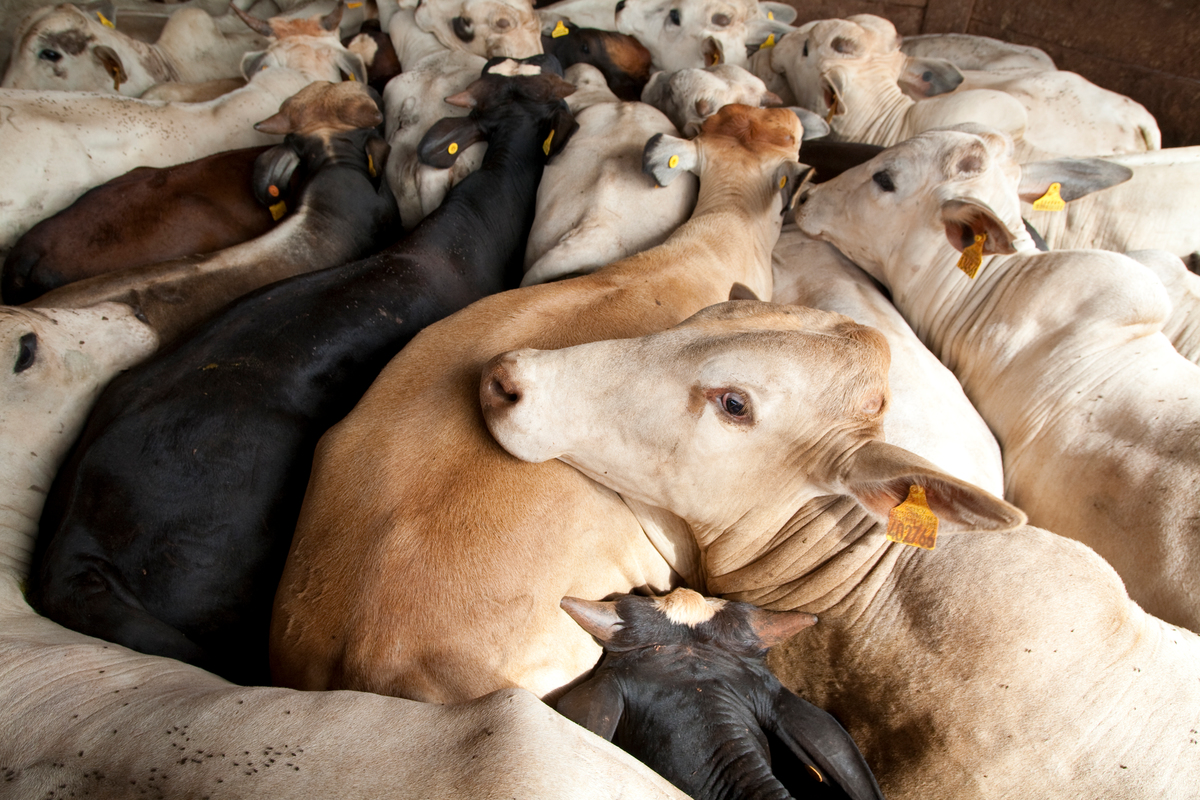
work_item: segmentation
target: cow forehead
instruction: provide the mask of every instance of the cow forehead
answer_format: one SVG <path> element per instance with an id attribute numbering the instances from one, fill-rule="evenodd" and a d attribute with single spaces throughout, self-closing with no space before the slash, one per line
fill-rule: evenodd
<path id="1" fill-rule="evenodd" d="M 740 104 L 730 104 L 723 107 L 703 124 L 701 131 L 706 138 L 721 137 L 734 139 L 741 146 L 750 148 L 773 147 L 798 152 L 802 130 L 799 118 L 790 110 L 778 108 L 761 109 Z"/>
<path id="2" fill-rule="evenodd" d="M 873 54 L 892 52 L 900 46 L 893 26 L 885 20 L 879 20 L 886 25 L 871 24 L 863 25 L 865 15 L 848 19 L 824 20 L 817 23 L 811 28 L 810 39 L 813 47 L 823 50 L 832 50 L 835 55 L 842 57 L 865 57 Z"/>

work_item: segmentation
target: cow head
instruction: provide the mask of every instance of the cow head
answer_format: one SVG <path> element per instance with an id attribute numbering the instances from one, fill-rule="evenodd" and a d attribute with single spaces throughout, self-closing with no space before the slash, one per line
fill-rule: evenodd
<path id="1" fill-rule="evenodd" d="M 723 106 L 733 103 L 758 107 L 783 105 L 780 98 L 768 90 L 763 82 L 745 69 L 731 64 L 718 64 L 704 69 L 696 68 L 681 70 L 672 73 L 658 72 L 652 77 L 642 95 L 642 100 L 662 110 L 686 138 L 696 136 L 705 120 Z"/>
<path id="2" fill-rule="evenodd" d="M 115 17 L 113 7 L 110 3 L 88 13 L 71 4 L 37 9 L 23 20 L 15 35 L 16 44 L 8 68 L 0 85 L 5 88 L 107 92 L 138 95 L 153 83 L 171 79 L 170 70 L 158 58 L 150 58 L 148 48 L 109 27 Z M 130 82 L 130 73 L 135 73 L 136 80 Z"/>
<path id="3" fill-rule="evenodd" d="M 623 0 L 617 4 L 616 19 L 617 30 L 635 37 L 650 51 L 655 68 L 671 72 L 687 68 L 698 68 L 720 63 L 745 65 L 748 46 L 755 48 L 770 36 L 778 38 L 792 29 L 780 19 L 773 18 L 775 7 L 764 10 L 755 0 Z"/>
<path id="4" fill-rule="evenodd" d="M 447 48 L 467 51 L 485 57 L 501 56 L 523 58 L 542 53 L 540 20 L 529 0 L 423 0 L 414 11 L 414 19 L 418 27 L 434 35 Z"/>
<path id="5" fill-rule="evenodd" d="M 344 47 L 339 39 L 338 30 L 344 5 L 341 1 L 329 14 L 297 19 L 279 17 L 263 20 L 248 15 L 231 4 L 231 8 L 252 30 L 270 39 L 267 50 L 246 53 L 242 61 L 242 74 L 250 81 L 258 73 L 271 67 L 283 67 L 303 72 L 314 80 L 339 81 L 344 78 L 367 83 L 367 73 L 362 58 Z"/>

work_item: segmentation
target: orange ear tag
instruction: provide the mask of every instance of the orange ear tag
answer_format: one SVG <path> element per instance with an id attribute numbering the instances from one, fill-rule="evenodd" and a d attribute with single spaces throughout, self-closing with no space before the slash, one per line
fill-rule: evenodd
<path id="1" fill-rule="evenodd" d="M 546 156 L 548 156 L 550 152 L 551 146 L 555 131 L 552 129 L 550 133 L 544 142 L 542 148 Z"/>
<path id="2" fill-rule="evenodd" d="M 786 188 L 787 180 L 787 176 L 781 176 L 778 184 L 780 189 Z"/>
<path id="3" fill-rule="evenodd" d="M 278 221 L 286 214 L 287 210 L 286 202 L 280 201 L 281 202 L 268 207 L 274 220 Z"/>
<path id="4" fill-rule="evenodd" d="M 1060 194 L 1061 184 L 1057 182 L 1051 183 L 1046 193 L 1032 204 L 1033 210 L 1055 212 L 1064 210 L 1066 203 L 1062 198 Z"/>
<path id="5" fill-rule="evenodd" d="M 377 172 L 375 166 L 373 162 L 373 157 L 368 152 L 368 169 L 369 173 L 372 178 L 377 177 Z"/>
<path id="6" fill-rule="evenodd" d="M 457 144 L 452 142 L 448 148 L 448 154 L 453 155 L 457 153 L 459 148 Z"/>
<path id="7" fill-rule="evenodd" d="M 346 9 L 356 9 L 362 6 L 364 2 L 352 2 L 346 4 Z"/>
<path id="8" fill-rule="evenodd" d="M 569 29 L 564 24 L 563 20 L 560 19 L 551 34 L 552 38 L 560 38 L 569 35 Z"/>
<path id="9" fill-rule="evenodd" d="M 760 46 L 760 50 L 769 48 L 774 47 L 776 43 L 774 35 L 772 32 L 767 38 Z"/>
<path id="10" fill-rule="evenodd" d="M 115 25 L 112 21 L 107 18 L 100 12 L 96 10 L 96 14 L 101 24 L 112 29 L 115 29 Z"/>
<path id="11" fill-rule="evenodd" d="M 269 185 L 267 190 L 269 195 L 272 197 L 278 197 L 280 193 L 279 188 L 275 185 L 271 184 L 273 185 Z"/>
<path id="12" fill-rule="evenodd" d="M 975 235 L 973 244 L 963 250 L 957 265 L 969 278 L 974 279 L 982 262 L 984 244 L 987 238 L 986 232 Z"/>
<path id="13" fill-rule="evenodd" d="M 890 511 L 887 525 L 886 538 L 890 541 L 931 550 L 935 548 L 938 524 L 938 519 L 928 504 L 923 486 L 911 485 L 906 499 Z"/>

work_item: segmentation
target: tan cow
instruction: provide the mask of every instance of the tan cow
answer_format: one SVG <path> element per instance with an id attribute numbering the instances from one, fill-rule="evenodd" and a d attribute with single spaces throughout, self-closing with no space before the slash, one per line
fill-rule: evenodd
<path id="1" fill-rule="evenodd" d="M 1200 637 L 1151 617 L 1130 601 L 1114 571 L 1086 546 L 1030 526 L 998 531 L 968 530 L 980 522 L 1002 529 L 1021 520 L 1019 512 L 978 489 L 959 483 L 915 455 L 879 441 L 878 415 L 864 425 L 863 347 L 854 354 L 845 336 L 797 345 L 799 324 L 773 307 L 707 309 L 666 334 L 551 351 L 522 351 L 502 357 L 483 383 L 499 378 L 504 392 L 484 414 L 505 447 L 524 458 L 560 457 L 607 486 L 687 517 L 700 538 L 709 592 L 771 608 L 816 613 L 821 622 L 771 651 L 770 664 L 787 686 L 835 715 L 852 734 L 890 800 L 996 800 L 1032 794 L 1050 800 L 1096 797 L 1141 800 L 1195 796 L 1200 774 Z M 917 485 L 941 522 L 933 552 L 886 540 L 886 519 Z M 830 375 L 831 352 L 846 352 L 850 365 Z M 878 382 L 887 363 L 877 357 L 873 375 Z"/>
<path id="2" fill-rule="evenodd" d="M 646 154 L 660 184 L 682 169 L 698 169 L 701 189 L 693 216 L 661 245 L 582 277 L 518 289 L 484 299 L 419 333 L 387 367 L 351 413 L 323 437 L 316 451 L 312 475 L 276 601 L 271 638 L 273 675 L 281 684 L 306 688 L 356 688 L 446 703 L 518 684 L 544 696 L 561 690 L 595 664 L 601 649 L 557 607 L 562 595 L 597 597 L 642 586 L 661 591 L 699 576 L 698 554 L 677 519 L 630 508 L 621 497 L 560 464 L 529 466 L 507 456 L 487 433 L 479 413 L 478 382 L 481 368 L 494 354 L 520 346 L 559 346 L 662 329 L 727 296 L 738 282 L 763 297 L 771 290 L 770 253 L 780 230 L 781 211 L 802 175 L 796 157 L 803 130 L 790 111 L 730 105 L 709 120 L 695 141 L 653 138 Z"/>
<path id="3" fill-rule="evenodd" d="M 352 692 L 314 693 L 236 686 L 201 670 L 169 659 L 147 656 L 68 630 L 32 612 L 19 589 L 26 575 L 47 485 L 80 429 L 95 396 L 111 377 L 155 348 L 155 335 L 124 306 L 110 303 L 84 310 L 0 309 L 0 349 L 13 360 L 3 375 L 0 431 L 0 686 L 0 767 L 6 797 L 170 797 L 371 798 L 474 798 L 494 796 L 541 798 L 680 798 L 681 794 L 632 758 L 553 712 L 526 691 L 504 690 L 464 705 L 449 708 Z"/>
<path id="4" fill-rule="evenodd" d="M 1013 163 L 1011 141 L 994 131 L 973 127 L 921 134 L 814 189 L 797 217 L 799 227 L 811 236 L 828 241 L 890 289 L 895 304 L 927 346 L 955 373 L 969 398 L 998 437 L 1004 457 L 1006 497 L 1027 512 L 1032 522 L 1090 545 L 1120 572 L 1134 601 L 1168 621 L 1200 631 L 1200 500 L 1193 488 L 1200 479 L 1200 368 L 1177 353 L 1161 331 L 1172 310 L 1162 283 L 1149 269 L 1123 255 L 1102 250 L 1035 252 L 1021 221 L 1018 195 L 1035 199 L 1055 180 L 1070 194 L 1079 178 Z"/>

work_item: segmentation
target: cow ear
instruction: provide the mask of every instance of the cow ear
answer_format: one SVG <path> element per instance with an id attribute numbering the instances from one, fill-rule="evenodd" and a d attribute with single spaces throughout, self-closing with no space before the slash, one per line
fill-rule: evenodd
<path id="1" fill-rule="evenodd" d="M 774 733 L 801 762 L 809 766 L 811 775 L 818 781 L 838 787 L 843 795 L 851 800 L 882 800 L 883 795 L 869 767 L 854 741 L 832 715 L 785 689 L 781 688 L 767 714 L 767 718 L 759 720 L 763 728 Z"/>
<path id="2" fill-rule="evenodd" d="M 751 288 L 739 282 L 734 282 L 731 287 L 728 298 L 729 301 L 742 300 L 762 301 Z"/>
<path id="3" fill-rule="evenodd" d="M 939 520 L 939 532 L 953 532 L 961 530 L 1010 530 L 1026 523 L 1025 514 L 1017 508 L 974 485 L 943 472 L 930 462 L 904 449 L 873 439 L 857 450 L 847 461 L 841 481 L 841 491 L 854 497 L 875 517 L 886 522 L 892 509 L 906 501 L 913 486 L 922 488 L 929 507 Z"/>
<path id="4" fill-rule="evenodd" d="M 259 155 L 255 162 L 252 180 L 253 191 L 258 202 L 267 207 L 275 206 L 285 198 L 293 175 L 301 162 L 301 158 L 289 144 L 279 144 Z"/>
<path id="5" fill-rule="evenodd" d="M 691 141 L 658 133 L 648 140 L 643 152 L 643 172 L 653 178 L 659 186 L 668 186 L 680 172 L 694 170 L 698 163 L 698 147 Z"/>
<path id="6" fill-rule="evenodd" d="M 121 84 L 128 81 L 128 77 L 120 57 L 113 48 L 106 45 L 98 45 L 93 50 L 93 55 L 109 75 L 114 79 L 114 91 L 118 91 Z"/>
<path id="7" fill-rule="evenodd" d="M 801 190 L 809 181 L 814 173 L 814 169 L 807 165 L 786 160 L 776 171 L 774 181 L 780 192 L 782 204 L 782 213 L 786 213 L 792 209 Z"/>
<path id="8" fill-rule="evenodd" d="M 915 58 L 911 57 L 906 59 L 905 65 L 898 79 L 899 86 L 909 97 L 918 100 L 954 91 L 965 80 L 962 72 L 952 63 L 944 59 L 932 58 Z"/>
<path id="9" fill-rule="evenodd" d="M 788 107 L 800 120 L 803 128 L 802 141 L 807 141 L 827 136 L 830 132 L 830 128 L 827 122 L 817 114 L 807 109 L 797 106 Z"/>
<path id="10" fill-rule="evenodd" d="M 751 19 L 746 22 L 746 40 L 747 50 L 752 53 L 757 52 L 768 39 L 773 36 L 775 42 L 795 28 L 778 19 L 778 15 L 773 19 L 768 18 L 760 3 L 760 15 Z M 791 16 L 795 17 L 796 13 L 794 9 Z"/>
<path id="11" fill-rule="evenodd" d="M 778 23 L 789 25 L 796 20 L 798 13 L 796 8 L 788 4 L 771 0 L 760 0 L 758 4 L 759 11 L 761 15 Z"/>
<path id="12" fill-rule="evenodd" d="M 624 704 L 619 685 L 614 681 L 609 673 L 603 673 L 573 688 L 560 698 L 556 705 L 556 709 L 559 713 L 611 742 L 623 711 Z"/>
<path id="13" fill-rule="evenodd" d="M 701 50 L 705 67 L 714 66 L 720 64 L 725 63 L 725 57 L 721 43 L 713 37 L 710 36 L 705 38 L 702 44 Z"/>
<path id="14" fill-rule="evenodd" d="M 355 53 L 347 51 L 337 53 L 337 65 L 340 71 L 347 76 L 347 80 L 354 80 L 366 86 L 367 84 L 367 72 L 362 57 Z"/>
<path id="15" fill-rule="evenodd" d="M 459 154 L 472 145 L 485 139 L 484 134 L 475 120 L 469 117 L 448 117 L 438 121 L 425 133 L 417 148 L 418 159 L 421 163 L 443 169 L 448 169 L 456 162 Z"/>
<path id="16" fill-rule="evenodd" d="M 248 81 L 252 80 L 256 73 L 267 67 L 265 63 L 269 54 L 267 50 L 248 52 L 244 54 L 241 63 L 241 71 L 244 78 Z"/>
<path id="17" fill-rule="evenodd" d="M 818 619 L 815 615 L 798 611 L 774 611 L 753 607 L 747 614 L 747 621 L 764 648 L 770 648 L 787 640 L 801 631 L 817 623 Z"/>
<path id="18" fill-rule="evenodd" d="M 1091 193 L 1117 185 L 1130 179 L 1134 173 L 1128 167 L 1096 158 L 1061 158 L 1052 160 L 1035 162 L 1022 165 L 1022 172 L 1018 192 L 1023 201 L 1034 202 L 1046 194 L 1054 182 L 1059 184 L 1058 192 L 1063 201 L 1069 202 Z"/>
<path id="19" fill-rule="evenodd" d="M 624 626 L 624 622 L 617 611 L 615 601 L 590 601 L 568 596 L 560 600 L 560 606 L 581 627 L 601 642 L 609 642 Z"/>
<path id="20" fill-rule="evenodd" d="M 364 149 L 368 157 L 368 167 L 372 178 L 378 178 L 385 174 L 387 160 L 390 154 L 390 144 L 380 136 L 371 136 L 366 143 Z"/>
<path id="21" fill-rule="evenodd" d="M 990 207 L 976 200 L 967 198 L 956 198 L 943 202 L 941 209 L 942 219 L 948 241 L 960 252 L 974 245 L 981 234 L 986 236 L 982 241 L 982 255 L 1010 254 L 1016 252 L 1015 241 L 1025 231 L 1014 232 L 1009 230 Z"/>
<path id="22" fill-rule="evenodd" d="M 543 142 L 543 149 L 548 161 L 562 151 L 573 134 L 578 130 L 579 126 L 572 113 L 565 103 L 561 103 L 559 108 L 554 111 L 551 118 L 546 137 Z"/>
<path id="23" fill-rule="evenodd" d="M 320 20 L 320 24 L 323 30 L 328 31 L 334 31 L 339 28 L 345 8 L 344 0 L 339 0 L 334 9 Z"/>

